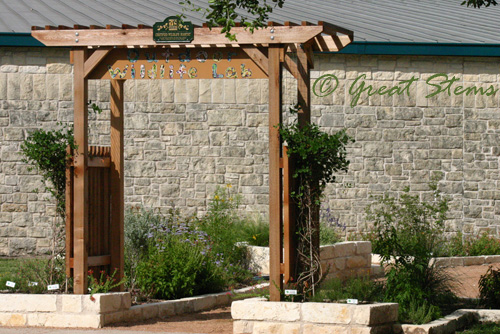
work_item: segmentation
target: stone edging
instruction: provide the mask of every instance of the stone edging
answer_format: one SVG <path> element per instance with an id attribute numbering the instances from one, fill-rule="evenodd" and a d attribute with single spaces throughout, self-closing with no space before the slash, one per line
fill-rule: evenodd
<path id="1" fill-rule="evenodd" d="M 1 301 L 0 306 L 0 326 L 29 326 L 74 328 L 78 327 L 87 328 L 99 328 L 112 323 L 131 321 L 140 321 L 160 317 L 160 318 L 210 309 L 216 307 L 231 305 L 233 295 L 246 293 L 268 286 L 268 284 L 261 284 L 256 286 L 239 289 L 232 292 L 225 292 L 140 305 L 131 306 L 131 296 L 129 292 L 97 294 L 93 295 L 94 300 L 90 300 L 90 295 L 48 294 L 44 295 L 28 294 L 0 294 Z"/>
<path id="2" fill-rule="evenodd" d="M 500 322 L 500 310 L 492 310 L 460 309 L 449 315 L 426 324 L 418 325 L 400 324 L 396 324 L 392 327 L 395 334 L 411 334 L 415 333 L 422 334 L 431 334 L 435 333 L 444 334 L 453 334 L 458 330 L 462 330 L 469 326 L 475 322 Z"/>
<path id="3" fill-rule="evenodd" d="M 433 259 L 433 263 L 438 267 L 450 267 L 461 266 L 484 265 L 497 263 L 500 263 L 500 255 L 491 255 L 487 256 L 477 256 L 455 257 L 438 257 Z"/>
<path id="4" fill-rule="evenodd" d="M 170 300 L 159 302 L 132 306 L 130 309 L 107 314 L 105 314 L 102 320 L 102 326 L 118 322 L 137 321 L 159 318 L 165 318 L 171 316 L 202 311 L 218 307 L 231 305 L 232 301 L 232 296 L 245 293 L 249 293 L 257 289 L 268 287 L 270 283 L 265 283 L 249 287 L 243 288 L 230 292 L 226 292 L 190 297 L 174 300 Z"/>
<path id="5" fill-rule="evenodd" d="M 475 256 L 453 257 L 438 257 L 431 259 L 430 263 L 438 267 L 451 267 L 462 266 L 485 265 L 497 263 L 500 263 L 500 255 L 488 255 L 486 256 Z M 376 266 L 380 266 L 381 260 L 380 255 L 376 254 L 372 254 L 372 265 Z"/>

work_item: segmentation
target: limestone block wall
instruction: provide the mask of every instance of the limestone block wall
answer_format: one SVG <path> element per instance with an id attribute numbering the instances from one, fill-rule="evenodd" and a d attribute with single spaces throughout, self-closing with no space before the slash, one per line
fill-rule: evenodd
<path id="1" fill-rule="evenodd" d="M 112 293 L 104 293 L 94 294 L 91 299 L 91 295 L 53 294 L 1 294 L 2 302 L 0 306 L 0 326 L 11 326 L 62 327 L 66 328 L 75 327 L 99 328 L 111 324 L 121 322 L 135 322 L 158 318 L 164 319 L 172 316 L 202 311 L 230 305 L 233 299 L 240 294 L 248 294 L 269 287 L 267 283 L 239 289 L 229 292 L 223 292 L 163 301 L 132 306 L 130 292 Z"/>
<path id="2" fill-rule="evenodd" d="M 233 334 L 255 334 L 264 333 L 273 334 L 284 333 L 305 334 L 328 333 L 379 333 L 389 334 L 393 333 L 392 328 L 393 323 L 397 321 L 398 313 L 398 303 L 381 303 L 357 305 L 330 303 L 316 303 L 272 302 L 257 298 L 232 302 L 231 313 L 233 320 Z"/>
<path id="3" fill-rule="evenodd" d="M 105 323 L 105 317 L 119 313 L 130 312 L 131 304 L 131 298 L 130 293 L 97 294 L 93 296 L 94 300 L 91 300 L 90 295 L 58 295 L 54 294 L 48 295 L 20 294 L 2 294 L 2 302 L 0 306 L 0 326 L 26 326 L 49 327 L 84 327 L 97 328 L 102 327 Z"/>
<path id="4" fill-rule="evenodd" d="M 337 243 L 333 245 L 325 245 L 320 247 L 320 257 L 323 273 L 327 274 L 327 278 L 339 278 L 344 279 L 354 277 L 360 277 L 370 275 L 372 260 L 371 253 L 372 249 L 371 242 L 367 241 L 350 241 Z M 261 275 L 269 275 L 269 247 L 248 246 L 248 250 L 250 261 L 251 269 L 255 272 Z"/>
<path id="5" fill-rule="evenodd" d="M 325 74 L 335 75 L 340 83 L 333 94 L 323 97 L 312 96 L 312 120 L 330 133 L 345 127 L 357 141 L 349 147 L 350 171 L 339 175 L 336 184 L 327 186 L 324 206 L 331 208 L 349 234 L 368 228 L 363 209 L 374 200 L 371 196 L 389 192 L 396 196 L 406 187 L 423 199 L 433 196 L 426 185 L 434 175 L 441 180 L 440 188 L 451 199 L 447 233 L 463 232 L 469 234 L 487 231 L 497 236 L 500 211 L 499 168 L 500 118 L 498 110 L 500 94 L 456 94 L 456 86 L 492 88 L 490 92 L 500 88 L 500 68 L 498 58 L 391 56 L 373 56 L 317 54 L 311 81 Z M 125 88 L 125 180 L 126 204 L 166 209 L 167 205 L 175 205 L 187 214 L 202 213 L 218 185 L 232 184 L 231 190 L 242 195 L 242 210 L 266 216 L 268 207 L 268 151 L 267 80 L 216 80 L 127 81 Z M 31 129 L 57 127 L 57 122 L 72 123 L 72 68 L 69 64 L 69 50 L 61 48 L 0 48 L 0 183 L 0 255 L 13 256 L 47 252 L 54 207 L 49 195 L 44 192 L 39 176 L 20 160 L 19 145 Z M 90 140 L 92 144 L 109 144 L 109 82 L 90 81 L 89 99 L 99 104 L 105 111 L 100 115 L 90 114 Z M 425 81 L 439 72 L 456 79 L 447 90 L 426 99 L 436 88 Z M 296 102 L 296 84 L 289 74 L 284 74 L 284 108 Z M 416 80 L 401 94 L 374 94 L 375 89 L 397 86 L 412 78 Z M 434 83 L 446 80 L 440 76 Z M 360 92 L 362 81 L 365 90 Z"/>

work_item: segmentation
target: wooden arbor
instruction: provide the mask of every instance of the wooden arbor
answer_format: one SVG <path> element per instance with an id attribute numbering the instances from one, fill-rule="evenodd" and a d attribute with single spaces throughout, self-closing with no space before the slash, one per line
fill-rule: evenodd
<path id="1" fill-rule="evenodd" d="M 74 294 L 84 294 L 87 290 L 87 272 L 90 267 L 106 266 L 110 269 L 117 268 L 117 279 L 123 278 L 123 220 L 124 216 L 123 149 L 123 80 L 184 79 L 238 79 L 269 78 L 269 208 L 270 230 L 270 258 L 271 300 L 280 300 L 280 290 L 283 286 L 283 274 L 286 283 L 292 278 L 295 250 L 292 243 L 293 229 L 293 212 L 289 197 L 290 174 L 288 170 L 288 160 L 282 146 L 276 126 L 282 120 L 282 70 L 283 66 L 298 80 L 299 124 L 310 123 L 310 70 L 313 66 L 313 51 L 339 51 L 353 40 L 353 32 L 321 21 L 314 25 L 303 21 L 301 25 L 285 22 L 284 26 L 270 21 L 265 29 L 256 30 L 253 34 L 241 27 L 232 28 L 238 42 L 229 42 L 221 32 L 221 28 L 194 27 L 194 40 L 190 43 L 157 43 L 153 41 L 153 31 L 151 27 L 143 26 L 102 27 L 90 26 L 32 28 L 32 36 L 47 46 L 73 46 L 71 56 L 74 67 L 74 131 L 77 148 L 73 160 L 74 177 L 69 179 L 67 188 L 72 197 L 67 206 L 67 245 L 66 256 L 68 275 L 74 275 Z M 89 79 L 106 79 L 111 81 L 111 148 L 88 148 L 88 133 L 87 96 Z M 282 237 L 284 231 L 285 256 L 282 256 Z M 290 57 L 289 52 L 297 53 L 296 62 Z M 97 168 L 106 168 L 107 172 L 92 172 Z"/>

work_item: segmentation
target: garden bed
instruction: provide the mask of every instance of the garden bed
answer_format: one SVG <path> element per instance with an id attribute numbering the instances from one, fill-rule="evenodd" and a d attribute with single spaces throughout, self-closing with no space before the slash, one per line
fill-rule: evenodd
<path id="1" fill-rule="evenodd" d="M 0 326 L 28 326 L 72 328 L 76 327 L 99 328 L 116 322 L 139 321 L 201 311 L 217 307 L 230 305 L 234 295 L 248 293 L 265 286 L 265 284 L 253 287 L 249 287 L 229 292 L 218 293 L 133 306 L 131 304 L 131 296 L 129 292 L 117 293 L 94 294 L 92 301 L 89 295 L 82 295 L 54 294 L 48 295 L 26 294 L 2 294 L 2 303 L 0 303 Z"/>

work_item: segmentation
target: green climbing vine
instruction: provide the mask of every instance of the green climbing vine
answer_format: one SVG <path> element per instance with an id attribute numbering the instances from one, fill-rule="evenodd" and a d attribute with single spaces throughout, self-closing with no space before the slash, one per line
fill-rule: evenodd
<path id="1" fill-rule="evenodd" d="M 319 256 L 319 211 L 321 198 L 326 185 L 330 182 L 334 182 L 336 178 L 335 172 L 348 170 L 349 162 L 347 158 L 346 145 L 355 141 L 347 134 L 345 129 L 331 135 L 320 130 L 316 124 L 307 124 L 302 127 L 295 123 L 290 125 L 280 125 L 279 132 L 283 141 L 288 144 L 288 156 L 292 159 L 294 167 L 293 172 L 293 178 L 296 185 L 291 193 L 292 198 L 296 204 L 298 211 L 296 225 L 296 242 L 298 254 L 297 258 L 295 280 L 297 287 L 303 296 L 314 295 L 317 287 L 322 278 L 322 271 Z M 296 110 L 292 108 L 292 112 Z"/>

